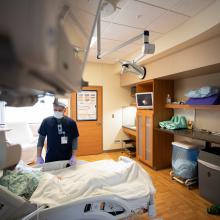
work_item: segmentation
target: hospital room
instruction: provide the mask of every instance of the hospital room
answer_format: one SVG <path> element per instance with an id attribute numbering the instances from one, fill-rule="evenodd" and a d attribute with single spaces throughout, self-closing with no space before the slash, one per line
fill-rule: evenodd
<path id="1" fill-rule="evenodd" d="M 214 220 L 220 219 L 220 53 L 220 0 L 18 0 L 0 0 L 0 220 L 138 220 Z"/>

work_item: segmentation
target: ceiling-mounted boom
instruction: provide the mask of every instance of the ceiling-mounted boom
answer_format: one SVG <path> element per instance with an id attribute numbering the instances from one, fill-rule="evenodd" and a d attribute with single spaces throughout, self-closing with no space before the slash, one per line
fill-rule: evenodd
<path id="1" fill-rule="evenodd" d="M 155 51 L 155 44 L 150 44 L 149 41 L 149 31 L 147 30 L 144 31 L 144 33 L 138 35 L 119 45 L 105 52 L 101 53 L 101 11 L 100 11 L 98 16 L 97 25 L 97 59 L 100 59 L 114 52 L 119 50 L 124 47 L 125 47 L 133 42 L 137 41 L 138 39 L 143 38 L 143 45 L 141 54 L 136 58 L 135 57 L 134 62 L 138 62 L 141 59 L 147 54 L 153 54 Z"/>

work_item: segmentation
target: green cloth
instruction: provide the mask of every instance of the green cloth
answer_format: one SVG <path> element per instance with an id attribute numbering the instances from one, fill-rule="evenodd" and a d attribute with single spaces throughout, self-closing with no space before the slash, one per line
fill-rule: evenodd
<path id="1" fill-rule="evenodd" d="M 212 205 L 211 207 L 207 208 L 207 212 L 210 214 L 215 215 L 220 215 L 220 204 L 218 205 Z"/>
<path id="2" fill-rule="evenodd" d="M 40 171 L 30 172 L 23 172 L 15 170 L 11 171 L 12 170 L 7 170 L 5 174 L 0 178 L 0 185 L 1 185 L 5 187 L 10 191 L 19 196 L 21 196 L 27 199 L 29 199 L 33 193 L 36 189 L 39 183 L 41 175 L 41 173 Z"/>
<path id="3" fill-rule="evenodd" d="M 187 121 L 185 117 L 186 116 L 174 116 L 170 119 L 172 120 L 159 122 L 160 127 L 163 128 L 164 128 L 172 130 L 179 129 L 187 128 Z"/>

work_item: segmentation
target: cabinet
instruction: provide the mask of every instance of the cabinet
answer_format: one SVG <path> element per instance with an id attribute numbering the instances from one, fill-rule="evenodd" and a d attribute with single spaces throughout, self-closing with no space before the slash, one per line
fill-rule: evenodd
<path id="1" fill-rule="evenodd" d="M 153 139 L 153 111 L 151 110 L 138 110 L 137 113 L 137 129 L 138 129 L 136 141 L 136 146 L 138 147 L 137 152 L 137 159 L 140 160 L 148 165 L 152 167 L 153 165 L 153 149 L 152 145 Z"/>
<path id="2" fill-rule="evenodd" d="M 173 140 L 173 135 L 171 134 L 159 132 L 154 128 L 157 128 L 160 121 L 167 120 L 167 118 L 171 118 L 173 115 L 173 109 L 165 108 L 167 94 L 173 95 L 173 81 L 167 80 L 152 80 L 136 85 L 136 92 L 153 92 L 153 109 L 151 110 L 138 109 L 136 116 L 136 137 L 137 159 L 156 170 L 166 168 L 171 166 L 171 160 L 172 148 L 171 144 Z"/>

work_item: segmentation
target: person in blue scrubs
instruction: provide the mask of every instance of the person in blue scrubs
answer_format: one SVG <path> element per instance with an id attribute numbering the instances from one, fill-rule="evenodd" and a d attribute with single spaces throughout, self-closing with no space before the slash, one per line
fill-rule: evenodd
<path id="1" fill-rule="evenodd" d="M 78 142 L 78 137 L 79 135 L 77 126 L 75 121 L 68 117 L 64 115 L 66 107 L 63 103 L 59 102 L 55 99 L 53 106 L 54 112 L 54 116 L 48 117 L 44 119 L 38 131 L 39 135 L 37 147 L 37 163 L 40 164 L 44 163 L 44 159 L 42 157 L 42 151 L 44 144 L 46 136 L 47 138 L 47 148 L 46 153 L 45 162 L 49 162 L 65 160 L 69 160 L 69 164 L 72 166 L 76 164 L 76 153 Z"/>

